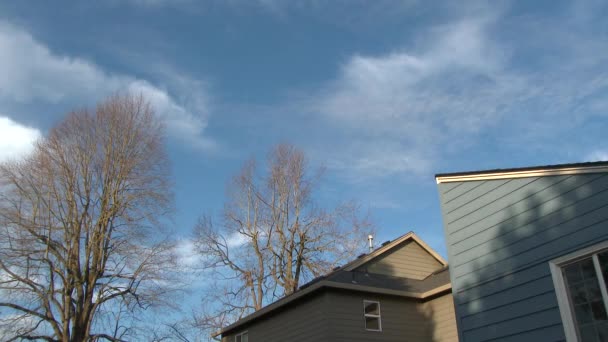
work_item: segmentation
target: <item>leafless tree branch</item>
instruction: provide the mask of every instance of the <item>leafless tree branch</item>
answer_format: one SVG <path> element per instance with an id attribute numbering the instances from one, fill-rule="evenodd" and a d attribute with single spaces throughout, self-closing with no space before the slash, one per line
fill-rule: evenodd
<path id="1" fill-rule="evenodd" d="M 158 237 L 162 221 L 173 210 L 167 159 L 164 151 L 163 129 L 149 105 L 142 97 L 116 95 L 99 104 L 94 112 L 81 110 L 70 113 L 65 120 L 52 129 L 47 137 L 37 142 L 33 153 L 23 159 L 0 163 L 0 307 L 6 308 L 7 317 L 18 317 L 17 323 L 6 327 L 15 339 L 58 341 L 80 341 L 95 340 L 122 341 L 120 337 L 101 331 L 93 331 L 101 308 L 120 302 L 131 308 L 137 306 L 143 308 L 162 301 L 161 295 L 168 290 L 159 284 L 166 280 L 164 271 L 173 267 L 174 261 L 169 244 Z"/>

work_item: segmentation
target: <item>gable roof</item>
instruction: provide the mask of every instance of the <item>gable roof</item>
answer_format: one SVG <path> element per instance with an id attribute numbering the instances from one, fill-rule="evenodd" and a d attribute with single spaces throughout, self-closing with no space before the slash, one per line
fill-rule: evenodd
<path id="1" fill-rule="evenodd" d="M 415 299 L 423 299 L 452 289 L 446 261 L 411 231 L 404 235 L 388 243 L 384 244 L 369 254 L 365 254 L 341 267 L 335 269 L 326 275 L 316 278 L 300 287 L 297 291 L 278 300 L 226 327 L 215 333 L 214 337 L 235 329 L 256 319 L 266 315 L 303 297 L 325 288 L 329 288 L 367 292 L 405 297 Z M 380 257 L 407 241 L 415 241 L 427 252 L 441 263 L 444 267 L 432 273 L 424 279 L 420 280 L 389 276 L 385 275 L 354 272 L 356 268 Z"/>
<path id="2" fill-rule="evenodd" d="M 437 183 L 459 182 L 470 181 L 498 179 L 549 176 L 591 173 L 608 172 L 608 161 L 577 163 L 549 165 L 529 167 L 485 170 L 478 171 L 436 174 L 435 177 Z"/>
<path id="3" fill-rule="evenodd" d="M 372 252 L 354 260 L 342 267 L 344 270 L 351 271 L 383 255 L 394 248 L 407 241 L 414 241 L 420 245 L 424 250 L 432 256 L 444 266 L 447 266 L 447 262 L 429 246 L 424 242 L 416 235 L 411 231 L 398 238 L 378 248 Z"/>

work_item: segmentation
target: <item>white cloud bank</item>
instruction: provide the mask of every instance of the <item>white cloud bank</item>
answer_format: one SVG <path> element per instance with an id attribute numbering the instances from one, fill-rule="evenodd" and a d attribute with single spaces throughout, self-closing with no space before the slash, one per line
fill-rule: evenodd
<path id="1" fill-rule="evenodd" d="M 32 151 L 34 142 L 41 137 L 41 132 L 36 129 L 22 125 L 14 121 L 7 117 L 0 115 L 0 162 L 11 159 L 20 157 Z"/>
<path id="2" fill-rule="evenodd" d="M 34 39 L 30 34 L 13 25 L 0 21 L 0 85 L 0 101 L 18 103 L 56 103 L 65 102 L 82 107 L 84 101 L 97 101 L 117 91 L 128 91 L 144 95 L 154 107 L 156 112 L 166 123 L 170 135 L 198 148 L 211 149 L 216 145 L 203 134 L 207 126 L 208 112 L 208 97 L 199 83 L 192 81 L 176 90 L 178 98 L 165 89 L 154 85 L 147 81 L 127 75 L 110 73 L 94 63 L 84 59 L 56 54 L 43 44 Z"/>

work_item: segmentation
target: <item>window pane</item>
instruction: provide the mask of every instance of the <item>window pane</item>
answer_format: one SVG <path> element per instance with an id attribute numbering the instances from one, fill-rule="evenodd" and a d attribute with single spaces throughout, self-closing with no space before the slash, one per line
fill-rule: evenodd
<path id="1" fill-rule="evenodd" d="M 580 265 L 578 263 L 574 263 L 576 264 L 569 265 L 564 268 L 564 275 L 568 283 L 572 284 L 580 282 L 583 278 L 582 279 L 582 274 L 580 269 Z"/>
<path id="2" fill-rule="evenodd" d="M 379 310 L 378 303 L 372 302 L 365 302 L 364 313 L 366 314 L 379 315 Z"/>
<path id="3" fill-rule="evenodd" d="M 580 329 L 581 339 L 584 342 L 599 342 L 597 338 L 597 335 L 595 329 L 593 325 L 583 327 Z"/>
<path id="4" fill-rule="evenodd" d="M 607 317 L 604 304 L 602 300 L 591 302 L 591 306 L 593 314 L 593 319 L 596 321 L 604 321 L 608 318 Z"/>
<path id="5" fill-rule="evenodd" d="M 578 305 L 576 304 L 580 304 L 587 303 L 588 302 L 586 290 L 584 284 L 585 283 L 580 283 L 576 285 L 572 285 L 570 288 L 570 294 L 572 298 L 573 304 Z"/>
<path id="6" fill-rule="evenodd" d="M 608 323 L 608 318 L 599 285 L 599 281 L 595 269 L 592 257 L 589 257 L 564 267 L 563 272 L 566 282 L 569 299 L 572 305 L 579 335 L 582 341 L 592 341 L 590 342 L 608 341 L 602 338 L 606 333 L 604 325 Z"/>
<path id="7" fill-rule="evenodd" d="M 241 335 L 239 335 L 235 337 L 235 342 L 242 342 L 242 340 Z"/>
<path id="8" fill-rule="evenodd" d="M 365 318 L 366 324 L 366 329 L 371 330 L 379 330 L 380 328 L 379 318 L 373 317 L 367 317 Z"/>
<path id="9" fill-rule="evenodd" d="M 608 322 L 605 322 L 597 326 L 600 341 L 608 341 Z"/>
<path id="10" fill-rule="evenodd" d="M 600 290 L 599 283 L 597 280 L 589 280 L 585 282 L 585 285 L 586 291 L 588 295 L 588 301 L 593 301 L 602 300 L 602 295 Z"/>
<path id="11" fill-rule="evenodd" d="M 248 342 L 248 333 L 244 333 L 242 336 L 242 342 Z"/>
<path id="12" fill-rule="evenodd" d="M 580 261 L 582 273 L 584 279 L 596 279 L 595 267 L 594 267 L 592 258 L 590 258 Z"/>
<path id="13" fill-rule="evenodd" d="M 586 304 L 582 304 L 580 305 L 576 305 L 575 308 L 575 315 L 577 319 L 578 324 L 580 325 L 591 322 L 592 320 L 591 308 L 590 305 Z"/>

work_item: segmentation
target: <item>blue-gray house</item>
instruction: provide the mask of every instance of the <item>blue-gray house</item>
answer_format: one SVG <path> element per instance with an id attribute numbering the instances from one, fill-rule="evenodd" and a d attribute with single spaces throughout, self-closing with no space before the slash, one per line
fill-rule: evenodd
<path id="1" fill-rule="evenodd" d="M 608 341 L 608 293 L 606 285 L 608 281 L 608 162 L 587 163 L 443 174 L 436 175 L 439 191 L 450 265 L 450 271 L 459 337 L 461 342 L 490 341 L 588 341 L 593 342 Z"/>

